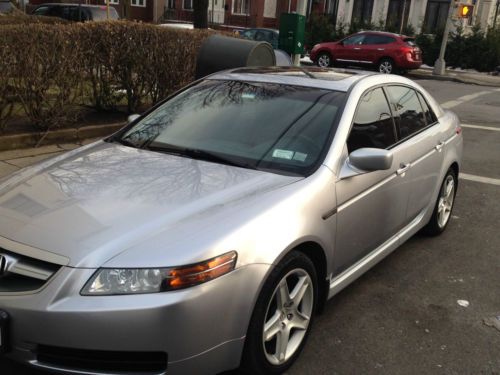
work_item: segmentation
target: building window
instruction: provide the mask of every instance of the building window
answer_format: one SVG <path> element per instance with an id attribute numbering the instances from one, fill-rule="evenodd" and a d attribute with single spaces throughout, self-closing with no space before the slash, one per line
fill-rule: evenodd
<path id="1" fill-rule="evenodd" d="M 389 3 L 386 21 L 386 27 L 387 31 L 402 33 L 408 22 L 409 12 L 411 0 L 390 0 Z"/>
<path id="2" fill-rule="evenodd" d="M 361 25 L 369 24 L 371 22 L 371 18 L 373 9 L 374 0 L 354 0 L 352 16 L 351 22 Z"/>
<path id="3" fill-rule="evenodd" d="M 131 6 L 140 7 L 146 7 L 146 0 L 131 0 Z"/>
<path id="4" fill-rule="evenodd" d="M 443 31 L 445 27 L 447 21 L 450 3 L 450 0 L 429 0 L 427 4 L 423 27 L 423 31 L 426 33 L 430 33 L 434 34 L 439 31 Z"/>
<path id="5" fill-rule="evenodd" d="M 176 1 L 174 0 L 168 0 L 167 7 L 169 9 L 175 9 L 175 5 Z"/>
<path id="6" fill-rule="evenodd" d="M 119 0 L 109 0 L 109 4 L 115 4 L 115 5 L 119 4 Z"/>
<path id="7" fill-rule="evenodd" d="M 234 0 L 233 3 L 233 8 L 232 13 L 235 14 L 249 15 L 250 5 L 250 0 Z"/>
<path id="8" fill-rule="evenodd" d="M 183 0 L 183 9 L 188 10 L 192 10 L 193 8 L 193 0 Z"/>

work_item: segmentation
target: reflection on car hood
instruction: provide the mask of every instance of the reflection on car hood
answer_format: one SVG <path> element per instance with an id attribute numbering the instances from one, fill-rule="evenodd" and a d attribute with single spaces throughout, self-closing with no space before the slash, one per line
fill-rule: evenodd
<path id="1" fill-rule="evenodd" d="M 219 213 L 230 203 L 243 201 L 260 193 L 275 189 L 300 179 L 300 177 L 291 177 L 136 149 L 115 144 L 101 143 L 78 150 L 18 173 L 0 184 L 0 236 L 44 250 L 69 257 L 71 266 L 96 267 L 125 250 L 130 241 L 136 242 L 156 232 L 172 230 L 178 221 L 186 222 L 193 216 L 198 220 L 205 215 L 207 222 L 214 213 Z"/>

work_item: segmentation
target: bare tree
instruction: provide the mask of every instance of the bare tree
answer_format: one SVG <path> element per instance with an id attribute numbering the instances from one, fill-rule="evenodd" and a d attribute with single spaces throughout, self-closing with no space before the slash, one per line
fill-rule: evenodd
<path id="1" fill-rule="evenodd" d="M 204 29 L 208 28 L 208 10 L 209 0 L 194 0 L 193 3 L 193 18 L 194 28 Z"/>

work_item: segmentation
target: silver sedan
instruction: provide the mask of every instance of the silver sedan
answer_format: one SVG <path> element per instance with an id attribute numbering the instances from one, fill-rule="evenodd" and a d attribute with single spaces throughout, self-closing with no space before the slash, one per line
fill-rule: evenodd
<path id="1" fill-rule="evenodd" d="M 290 367 L 303 348 L 315 316 L 324 303 L 420 230 L 434 236 L 446 229 L 453 208 L 462 156 L 462 139 L 459 119 L 452 112 L 443 110 L 422 87 L 403 77 L 312 68 L 253 68 L 218 73 L 188 86 L 145 114 L 132 118 L 129 124 L 113 136 L 20 171 L 0 182 L 0 351 L 11 358 L 54 372 L 96 374 L 212 374 L 240 367 L 252 374 L 278 374 Z"/>

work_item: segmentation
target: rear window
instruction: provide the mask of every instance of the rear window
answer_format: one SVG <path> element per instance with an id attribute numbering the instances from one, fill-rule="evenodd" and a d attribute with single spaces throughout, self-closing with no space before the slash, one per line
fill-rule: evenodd
<path id="1" fill-rule="evenodd" d="M 416 42 L 414 38 L 407 38 L 403 39 L 404 42 L 410 46 L 415 47 L 417 46 Z"/>
<path id="2" fill-rule="evenodd" d="M 93 7 L 89 9 L 91 9 L 92 19 L 94 21 L 103 21 L 107 20 L 107 11 L 105 6 L 101 6 L 103 7 Z M 109 11 L 109 17 L 111 20 L 115 20 L 119 19 L 119 16 L 115 8 L 110 6 Z"/>

